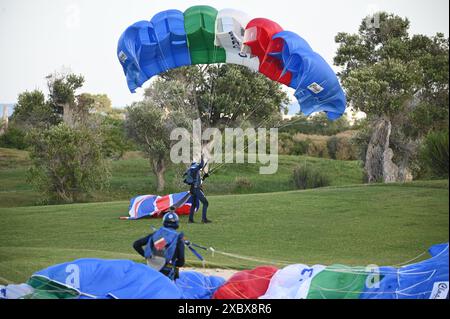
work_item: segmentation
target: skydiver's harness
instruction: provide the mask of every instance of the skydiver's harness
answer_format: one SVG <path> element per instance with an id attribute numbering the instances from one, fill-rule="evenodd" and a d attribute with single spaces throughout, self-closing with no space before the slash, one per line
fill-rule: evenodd
<path id="1" fill-rule="evenodd" d="M 192 186 L 201 187 L 201 182 L 205 180 L 206 178 L 210 176 L 210 174 L 205 172 L 201 178 L 197 170 L 202 170 L 203 172 L 203 168 L 207 165 L 207 162 L 199 169 L 200 164 L 196 163 L 192 164 L 185 172 L 183 175 L 184 179 L 183 182 L 188 185 Z M 196 183 L 200 183 L 200 185 L 195 185 Z"/>
<path id="2" fill-rule="evenodd" d="M 156 270 L 161 272 L 172 280 L 178 279 L 179 270 L 176 266 L 176 252 L 178 241 L 181 239 L 188 248 L 203 264 L 205 259 L 196 251 L 194 247 L 200 248 L 208 251 L 208 248 L 198 245 L 184 239 L 184 234 L 176 232 L 175 230 L 169 228 L 163 227 L 157 230 L 152 225 L 151 228 L 155 231 L 147 243 L 144 250 L 144 256 L 147 261 L 147 265 Z"/>
<path id="3" fill-rule="evenodd" d="M 178 269 L 176 266 L 176 261 L 177 257 L 176 253 L 178 241 L 184 237 L 183 233 L 179 233 L 172 229 L 164 227 L 161 227 L 152 235 L 144 249 L 144 256 L 147 260 L 147 264 L 152 268 L 164 274 L 174 281 L 178 276 Z"/>

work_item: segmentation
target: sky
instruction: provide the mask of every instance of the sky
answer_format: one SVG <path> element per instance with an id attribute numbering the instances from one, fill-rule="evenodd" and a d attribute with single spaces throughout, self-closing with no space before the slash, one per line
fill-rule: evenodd
<path id="1" fill-rule="evenodd" d="M 75 73 L 84 75 L 86 81 L 82 91 L 92 93 L 106 93 L 115 107 L 123 107 L 142 98 L 142 89 L 134 94 L 129 92 L 121 66 L 116 57 L 117 42 L 122 32 L 130 25 L 140 20 L 148 20 L 155 14 L 166 9 L 178 9 L 182 11 L 193 5 L 203 4 L 212 6 L 217 9 L 232 8 L 246 12 L 252 17 L 264 17 L 276 21 L 286 30 L 294 31 L 308 41 L 314 50 L 320 54 L 331 64 L 337 47 L 333 39 L 338 32 L 356 33 L 362 18 L 371 13 L 381 10 L 394 13 L 403 17 L 408 17 L 411 23 L 410 33 L 430 35 L 441 32 L 448 36 L 449 22 L 449 0 L 323 0 L 319 1 L 285 0 L 270 1 L 252 0 L 204 0 L 200 1 L 162 0 L 131 0 L 125 1 L 107 0 L 0 0 L 0 103 L 16 103 L 18 94 L 27 90 L 39 89 L 47 93 L 45 76 L 57 70 L 70 70 Z"/>

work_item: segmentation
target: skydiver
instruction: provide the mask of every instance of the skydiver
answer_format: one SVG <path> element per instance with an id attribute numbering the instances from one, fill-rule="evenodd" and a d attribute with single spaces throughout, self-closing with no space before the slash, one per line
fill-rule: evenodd
<path id="1" fill-rule="evenodd" d="M 207 210 L 209 204 L 204 194 L 202 187 L 203 182 L 209 175 L 208 173 L 204 173 L 202 178 L 201 173 L 205 165 L 202 155 L 200 163 L 192 163 L 188 171 L 190 175 L 191 179 L 189 182 L 190 186 L 190 193 L 192 196 L 192 204 L 190 210 L 189 216 L 188 223 L 194 223 L 194 215 L 195 209 L 200 207 L 200 201 L 203 205 L 202 212 L 202 223 L 211 223 L 212 221 L 207 218 Z"/>
<path id="2" fill-rule="evenodd" d="M 185 250 L 183 238 L 183 233 L 179 233 L 175 230 L 179 228 L 179 217 L 175 212 L 170 211 L 163 216 L 163 226 L 153 233 L 137 240 L 134 242 L 133 247 L 138 253 L 146 259 L 148 266 L 162 273 L 173 280 L 177 279 L 179 276 L 179 267 L 184 266 L 185 260 Z"/>

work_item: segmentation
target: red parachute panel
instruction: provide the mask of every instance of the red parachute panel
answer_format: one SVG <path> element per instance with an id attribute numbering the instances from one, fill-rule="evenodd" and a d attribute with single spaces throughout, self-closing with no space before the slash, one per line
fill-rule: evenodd
<path id="1" fill-rule="evenodd" d="M 256 299 L 266 293 L 272 277 L 278 269 L 272 266 L 261 266 L 251 270 L 246 270 L 235 273 L 231 278 L 214 293 L 213 298 L 216 299 Z"/>
<path id="2" fill-rule="evenodd" d="M 246 35 L 244 39 L 244 44 L 250 48 L 252 55 L 258 56 L 260 63 L 259 72 L 271 79 L 277 81 L 286 85 L 290 84 L 292 76 L 291 72 L 285 72 L 282 77 L 283 66 L 281 60 L 269 55 L 269 53 L 281 53 L 283 46 L 282 40 L 278 39 L 272 40 L 272 37 L 283 30 L 283 28 L 275 22 L 264 18 L 257 18 L 252 20 L 247 24 L 246 31 Z"/>

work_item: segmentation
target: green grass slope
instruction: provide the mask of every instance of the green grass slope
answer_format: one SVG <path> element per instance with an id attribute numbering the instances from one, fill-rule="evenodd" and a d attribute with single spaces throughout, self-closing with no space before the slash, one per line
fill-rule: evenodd
<path id="1" fill-rule="evenodd" d="M 180 229 L 192 242 L 213 247 L 218 251 L 213 255 L 200 250 L 210 265 L 224 268 L 228 267 L 238 269 L 249 268 L 259 264 L 273 264 L 279 266 L 290 263 L 321 264 L 341 263 L 351 265 L 395 265 L 426 258 L 425 251 L 430 245 L 448 241 L 449 231 L 449 202 L 448 181 L 437 181 L 403 184 L 332 187 L 310 190 L 245 195 L 209 196 L 210 206 L 209 217 L 213 220 L 212 224 L 187 224 L 187 216 L 182 216 Z M 0 208 L 0 282 L 23 282 L 34 272 L 50 265 L 84 257 L 140 260 L 132 247 L 132 241 L 150 232 L 150 225 L 160 226 L 161 220 L 122 221 L 117 218 L 127 214 L 128 201 L 116 202 L 12 208 Z M 199 265 L 194 256 L 187 251 L 188 265 Z M 219 251 L 240 255 L 241 259 L 220 254 Z M 266 260 L 261 262 L 243 259 L 247 257 Z"/>
<path id="2" fill-rule="evenodd" d="M 276 174 L 270 175 L 259 175 L 259 164 L 228 164 L 215 171 L 204 185 L 206 193 L 210 195 L 235 194 L 244 194 L 293 190 L 295 186 L 291 178 L 294 168 L 300 164 L 310 165 L 327 175 L 333 186 L 362 183 L 363 174 L 360 163 L 356 161 L 342 161 L 300 156 L 279 156 L 278 170 Z M 112 161 L 112 176 L 108 190 L 95 192 L 89 202 L 97 202 L 127 200 L 139 194 L 156 194 L 156 188 L 154 176 L 150 169 L 148 160 L 136 155 L 123 160 Z M 28 206 L 42 203 L 42 198 L 32 187 L 27 178 L 27 171 L 30 164 L 27 152 L 0 148 L 0 207 Z M 172 166 L 166 173 L 167 184 L 164 194 L 184 191 L 189 187 L 181 182 L 185 166 L 180 166 Z M 237 179 L 245 179 L 245 183 L 239 184 Z"/>

